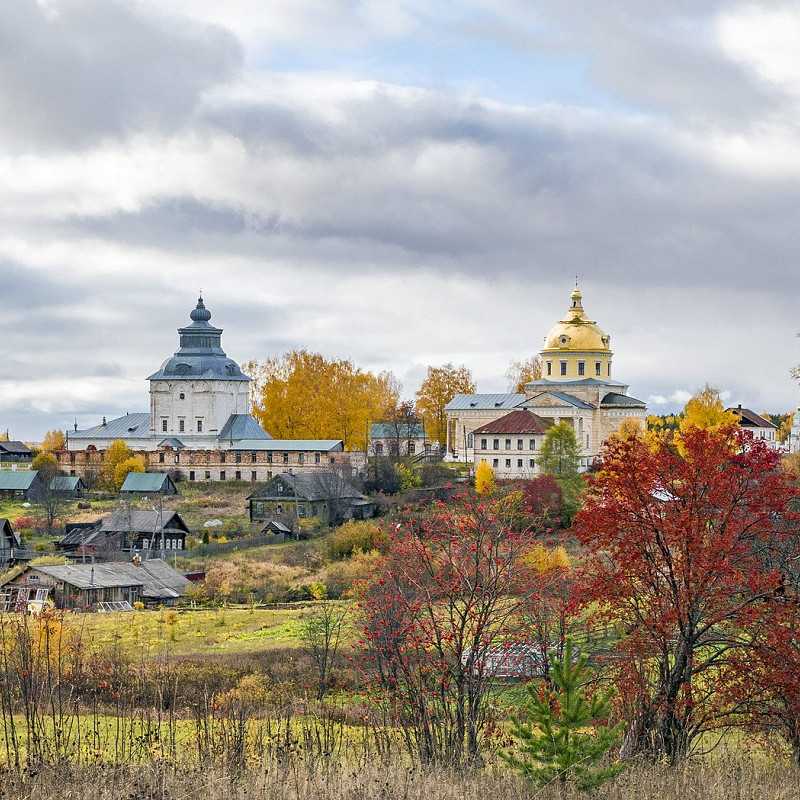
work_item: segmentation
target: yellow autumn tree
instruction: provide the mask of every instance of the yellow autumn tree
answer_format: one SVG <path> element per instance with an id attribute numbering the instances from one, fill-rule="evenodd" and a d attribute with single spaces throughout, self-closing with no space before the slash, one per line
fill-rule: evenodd
<path id="1" fill-rule="evenodd" d="M 41 449 L 45 451 L 60 450 L 64 449 L 66 445 L 65 435 L 62 430 L 54 429 L 46 433 L 41 444 Z"/>
<path id="2" fill-rule="evenodd" d="M 447 440 L 447 423 L 445 407 L 457 394 L 468 394 L 476 392 L 476 385 L 469 369 L 465 366 L 454 367 L 451 362 L 439 367 L 428 366 L 426 377 L 416 394 L 416 412 L 423 420 L 427 437 L 433 441 L 437 441 L 444 446 Z"/>
<path id="3" fill-rule="evenodd" d="M 390 372 L 372 373 L 355 366 L 351 360 L 327 359 L 321 354 L 302 349 L 288 352 L 283 355 L 246 363 L 242 369 L 253 378 L 252 395 L 254 416 L 273 437 L 281 439 L 342 439 L 346 450 L 364 449 L 371 424 L 381 419 L 387 409 L 396 407 L 399 399 L 399 384 Z"/>
<path id="4" fill-rule="evenodd" d="M 726 411 L 718 389 L 707 384 L 702 388 L 687 402 L 679 428 L 681 433 L 685 433 L 688 429 L 694 427 L 708 429 L 715 429 L 729 425 L 738 425 L 739 421 L 738 415 L 732 411 Z"/>
<path id="5" fill-rule="evenodd" d="M 495 476 L 493 470 L 485 460 L 481 460 L 475 471 L 475 491 L 480 494 L 485 494 L 491 491 L 495 485 Z"/>
<path id="6" fill-rule="evenodd" d="M 506 371 L 505 376 L 508 382 L 508 391 L 516 393 L 525 393 L 525 384 L 535 380 L 539 380 L 542 376 L 542 362 L 540 356 L 536 355 L 526 359 L 512 360 L 509 365 Z"/>

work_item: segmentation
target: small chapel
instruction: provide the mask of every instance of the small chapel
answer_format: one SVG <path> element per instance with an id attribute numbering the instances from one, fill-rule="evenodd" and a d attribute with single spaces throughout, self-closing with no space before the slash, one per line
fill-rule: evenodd
<path id="1" fill-rule="evenodd" d="M 612 378 L 612 361 L 611 338 L 585 312 L 577 279 L 567 312 L 546 335 L 541 353 L 542 377 L 525 384 L 523 393 L 487 394 L 458 394 L 447 406 L 447 448 L 450 459 L 476 464 L 484 460 L 492 467 L 498 478 L 526 478 L 536 474 L 538 453 L 547 430 L 554 424 L 565 423 L 573 427 L 581 453 L 581 468 L 587 469 L 599 452 L 602 444 L 628 417 L 637 420 L 644 426 L 647 414 L 646 404 L 628 394 L 628 385 Z"/>

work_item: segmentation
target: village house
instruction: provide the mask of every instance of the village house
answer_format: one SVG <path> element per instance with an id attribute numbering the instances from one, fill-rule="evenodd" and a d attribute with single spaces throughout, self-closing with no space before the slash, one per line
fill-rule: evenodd
<path id="1" fill-rule="evenodd" d="M 147 606 L 174 606 L 185 593 L 189 580 L 160 559 L 143 560 L 137 557 L 133 562 L 75 564 L 63 566 L 27 565 L 21 573 L 0 585 L 0 611 L 27 610 L 30 599 L 40 602 L 47 597 L 58 609 L 71 610 L 119 611 L 133 610 L 134 603 L 141 602 Z"/>
<path id="2" fill-rule="evenodd" d="M 89 527 L 71 526 L 57 545 L 58 550 L 73 559 L 93 559 L 101 561 L 117 561 L 133 552 L 151 556 L 179 554 L 186 549 L 186 537 L 189 533 L 188 526 L 177 512 L 125 508 L 115 511 L 107 520 L 101 520 Z"/>
<path id="3" fill-rule="evenodd" d="M 14 471 L 0 470 L 0 497 L 12 499 L 23 499 L 31 501 L 39 501 L 47 493 L 49 485 L 37 470 L 20 470 Z"/>
<path id="4" fill-rule="evenodd" d="M 309 473 L 280 473 L 248 496 L 250 521 L 255 524 L 276 521 L 291 530 L 304 519 L 314 517 L 332 524 L 338 524 L 350 518 L 361 519 L 372 517 L 376 508 L 350 483 L 333 471 Z"/>

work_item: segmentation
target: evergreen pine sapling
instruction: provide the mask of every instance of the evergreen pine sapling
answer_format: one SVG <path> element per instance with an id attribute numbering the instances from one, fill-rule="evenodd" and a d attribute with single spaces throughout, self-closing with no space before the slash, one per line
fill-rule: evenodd
<path id="1" fill-rule="evenodd" d="M 588 656 L 583 653 L 574 659 L 572 642 L 567 638 L 563 660 L 553 659 L 550 676 L 552 684 L 531 684 L 527 685 L 528 699 L 525 706 L 527 721 L 512 717 L 512 734 L 518 742 L 517 753 L 501 753 L 503 759 L 524 776 L 542 786 L 557 782 L 563 787 L 569 782 L 581 791 L 592 790 L 624 770 L 626 765 L 617 763 L 607 766 L 599 766 L 607 751 L 621 742 L 623 721 L 612 727 L 597 723 L 607 719 L 611 710 L 610 700 L 613 690 L 592 694 L 586 693 L 591 671 L 587 667 Z"/>

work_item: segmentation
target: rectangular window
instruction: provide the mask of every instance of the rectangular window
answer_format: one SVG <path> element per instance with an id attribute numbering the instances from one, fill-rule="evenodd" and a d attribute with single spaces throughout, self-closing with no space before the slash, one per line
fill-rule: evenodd
<path id="1" fill-rule="evenodd" d="M 257 461 L 257 454 L 256 452 L 252 452 L 251 455 L 251 463 L 256 463 Z"/>
<path id="2" fill-rule="evenodd" d="M 316 454 L 315 452 L 315 464 L 319 464 L 321 461 L 321 455 L 318 451 Z"/>
<path id="3" fill-rule="evenodd" d="M 242 454 L 239 452 L 238 451 L 235 455 L 235 459 L 236 463 L 241 463 L 242 458 Z"/>
<path id="4" fill-rule="evenodd" d="M 270 451 L 268 454 L 267 452 L 267 463 L 270 464 L 272 463 L 273 459 L 273 455 Z"/>
<path id="5" fill-rule="evenodd" d="M 608 366 L 607 373 L 610 378 L 611 372 L 611 364 L 609 361 Z"/>
<path id="6" fill-rule="evenodd" d="M 567 372 L 567 362 L 565 361 L 561 361 L 560 364 L 560 375 L 562 376 L 566 376 Z"/>
<path id="7" fill-rule="evenodd" d="M 161 452 L 159 454 L 159 463 L 164 463 L 165 461 L 165 453 Z"/>
<path id="8" fill-rule="evenodd" d="M 492 465 L 494 469 L 498 468 L 499 464 L 499 460 L 496 458 L 494 458 L 493 461 Z"/>
<path id="9" fill-rule="evenodd" d="M 495 450 L 499 450 L 499 439 L 494 439 L 493 442 L 493 449 Z"/>
<path id="10" fill-rule="evenodd" d="M 532 458 L 530 459 L 529 460 L 529 466 L 531 469 L 534 468 L 535 464 L 535 460 Z"/>
<path id="11" fill-rule="evenodd" d="M 185 432 L 185 420 L 181 419 L 179 421 L 179 432 Z"/>
<path id="12" fill-rule="evenodd" d="M 535 450 L 535 439 L 531 438 L 529 441 L 529 449 L 531 450 Z"/>
<path id="13" fill-rule="evenodd" d="M 251 481 L 256 481 L 257 479 L 257 473 L 254 469 L 252 472 L 251 470 Z"/>
<path id="14" fill-rule="evenodd" d="M 179 463 L 180 457 L 179 453 L 178 455 L 177 453 L 174 458 L 174 460 L 176 464 Z"/>
<path id="15" fill-rule="evenodd" d="M 241 480 L 241 472 L 240 470 L 236 470 L 235 473 L 235 479 L 237 480 Z"/>
<path id="16" fill-rule="evenodd" d="M 586 434 L 586 449 L 588 450 L 590 446 L 590 438 L 589 434 Z"/>
<path id="17" fill-rule="evenodd" d="M 197 427 L 197 432 L 202 432 L 203 430 L 203 425 L 202 420 L 198 420 L 196 421 Z"/>
<path id="18" fill-rule="evenodd" d="M 578 375 L 580 376 L 584 376 L 585 374 L 585 362 L 583 361 L 579 361 L 578 364 Z"/>
<path id="19" fill-rule="evenodd" d="M 487 449 L 487 439 L 483 438 L 481 440 L 481 449 L 483 450 Z"/>
<path id="20" fill-rule="evenodd" d="M 601 363 L 600 361 L 596 361 L 595 366 L 595 373 L 597 376 L 601 376 Z"/>
<path id="21" fill-rule="evenodd" d="M 162 432 L 167 432 L 168 428 L 168 420 L 166 419 L 162 419 L 161 424 L 161 428 Z"/>
<path id="22" fill-rule="evenodd" d="M 281 455 L 283 456 L 283 460 L 282 458 L 284 464 L 288 464 L 289 456 L 289 454 L 285 452 Z"/>
<path id="23" fill-rule="evenodd" d="M 219 480 L 221 481 L 225 481 L 226 479 L 226 473 L 223 469 L 219 474 Z"/>
<path id="24" fill-rule="evenodd" d="M 279 514 L 283 514 L 283 506 L 281 503 L 277 503 L 279 504 L 276 504 L 276 513 Z"/>
<path id="25" fill-rule="evenodd" d="M 300 464 L 304 464 L 305 462 L 305 453 L 299 453 L 298 459 Z"/>
<path id="26" fill-rule="evenodd" d="M 189 479 L 190 481 L 194 481 L 195 479 L 195 473 L 193 470 L 189 472 Z"/>
<path id="27" fill-rule="evenodd" d="M 209 472 L 211 471 L 205 471 L 205 480 L 210 480 L 211 473 Z"/>
<path id="28" fill-rule="evenodd" d="M 306 517 L 306 508 L 305 504 L 300 503 L 297 507 L 298 516 L 301 517 Z"/>
<path id="29" fill-rule="evenodd" d="M 511 459 L 505 459 L 505 464 L 506 468 L 510 468 L 511 466 Z"/>
<path id="30" fill-rule="evenodd" d="M 518 468 L 522 468 L 523 466 L 523 459 L 517 459 L 517 466 Z"/>
<path id="31" fill-rule="evenodd" d="M 70 463 L 75 463 L 76 457 L 75 459 L 75 454 L 76 453 L 72 452 L 70 454 Z"/>
<path id="32" fill-rule="evenodd" d="M 524 443 L 523 439 L 518 439 L 517 442 L 517 449 L 521 451 L 524 447 Z"/>
<path id="33" fill-rule="evenodd" d="M 414 442 L 410 442 L 408 446 L 409 452 L 409 454 L 415 454 L 416 450 L 416 446 Z"/>
<path id="34" fill-rule="evenodd" d="M 511 439 L 506 439 L 505 442 L 505 448 L 506 450 L 510 450 L 511 448 Z"/>
<path id="35" fill-rule="evenodd" d="M 548 376 L 552 375 L 552 362 L 548 360 L 546 364 L 547 368 L 547 374 Z"/>
<path id="36" fill-rule="evenodd" d="M 224 452 L 220 452 L 220 463 L 226 463 L 226 453 Z"/>

